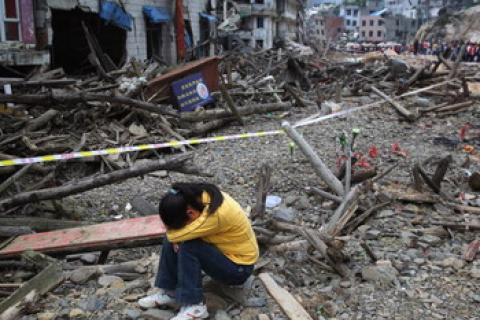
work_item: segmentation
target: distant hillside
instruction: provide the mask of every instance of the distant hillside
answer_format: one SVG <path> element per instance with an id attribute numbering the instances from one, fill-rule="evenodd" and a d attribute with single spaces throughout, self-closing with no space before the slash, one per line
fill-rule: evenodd
<path id="1" fill-rule="evenodd" d="M 451 14 L 445 14 L 423 25 L 418 31 L 415 38 L 419 40 L 437 40 L 444 39 L 445 41 L 466 40 L 464 41 L 480 42 L 480 5 L 477 5 L 466 10 Z"/>

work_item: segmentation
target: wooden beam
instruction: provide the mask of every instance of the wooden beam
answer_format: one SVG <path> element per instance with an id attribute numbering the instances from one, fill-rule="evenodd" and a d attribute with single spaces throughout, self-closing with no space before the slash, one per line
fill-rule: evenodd
<path id="1" fill-rule="evenodd" d="M 87 178 L 60 186 L 51 188 L 19 193 L 9 198 L 0 199 L 0 210 L 3 208 L 46 200 L 58 199 L 99 187 L 128 179 L 134 177 L 143 175 L 154 171 L 163 170 L 168 170 L 186 173 L 190 170 L 185 166 L 185 162 L 193 158 L 192 152 L 173 156 L 166 159 L 156 160 L 152 160 L 144 164 L 138 165 L 134 167 L 118 170 L 110 173 Z"/>
<path id="2" fill-rule="evenodd" d="M 381 97 L 388 101 L 400 114 L 410 122 L 415 120 L 415 117 L 413 113 L 412 113 L 408 110 L 402 105 L 398 102 L 394 100 L 378 89 L 376 87 L 372 86 L 371 88 L 373 92 L 374 92 Z"/>
<path id="3" fill-rule="evenodd" d="M 473 213 L 480 214 L 480 207 L 465 206 L 461 205 L 457 205 L 453 208 L 456 210 L 461 212 L 463 211 Z"/>
<path id="4" fill-rule="evenodd" d="M 39 296 L 54 289 L 64 281 L 63 270 L 58 266 L 53 264 L 41 271 L 40 273 L 17 290 L 8 298 L 0 303 L 0 319 L 5 320 L 17 319 L 22 310 L 22 301 L 26 301 L 33 302 L 37 300 Z"/>
<path id="5" fill-rule="evenodd" d="M 358 200 L 361 194 L 360 186 L 356 186 L 346 195 L 341 205 L 337 208 L 335 212 L 326 225 L 321 227 L 322 234 L 330 236 L 336 236 L 340 234 L 342 230 L 349 221 L 355 212 L 358 208 Z"/>
<path id="6" fill-rule="evenodd" d="M 91 225 L 75 228 L 59 230 L 48 232 L 22 235 L 15 238 L 0 249 L 0 259 L 18 256 L 28 251 L 33 250 L 51 255 L 66 255 L 79 252 L 106 251 L 122 248 L 127 248 L 151 245 L 161 244 L 162 238 L 166 230 L 158 214 L 150 216 Z"/>
<path id="7" fill-rule="evenodd" d="M 234 117 L 234 115 L 230 110 L 215 109 L 211 110 L 206 110 L 190 112 L 182 113 L 180 117 L 182 121 L 191 122 L 195 122 L 212 120 L 225 118 Z M 256 114 L 262 114 L 271 112 L 284 111 L 290 110 L 292 107 L 292 103 L 286 102 L 288 103 L 271 103 L 259 105 L 254 105 L 243 107 L 237 108 L 239 114 L 243 116 L 247 115 Z"/>
<path id="8" fill-rule="evenodd" d="M 310 315 L 292 295 L 286 290 L 280 287 L 272 278 L 269 273 L 262 273 L 258 276 L 263 283 L 270 294 L 280 306 L 290 320 L 314 320 Z"/>
<path id="9" fill-rule="evenodd" d="M 15 95 L 10 95 L 0 94 L 0 103 L 34 104 L 47 105 L 54 104 L 83 103 L 91 101 L 97 101 L 115 103 L 121 104 L 159 114 L 178 117 L 177 113 L 166 107 L 164 107 L 151 103 L 119 96 L 114 96 L 105 94 L 93 93 L 80 93 L 56 94 L 52 94 Z"/>
<path id="10" fill-rule="evenodd" d="M 266 200 L 268 193 L 270 190 L 270 181 L 272 170 L 271 166 L 265 162 L 261 167 L 260 170 L 259 180 L 255 207 L 252 212 L 252 219 L 261 216 L 265 213 L 266 205 Z"/>
<path id="11" fill-rule="evenodd" d="M 305 154 L 312 165 L 314 170 L 319 177 L 338 195 L 343 196 L 344 190 L 342 183 L 341 183 L 324 163 L 311 147 L 306 141 L 288 122 L 284 121 L 282 124 L 282 128 L 286 131 L 287 135 L 298 145 L 300 150 Z"/>
<path id="12" fill-rule="evenodd" d="M 223 99 L 224 99 L 227 105 L 230 109 L 232 113 L 233 114 L 234 114 L 240 124 L 240 125 L 244 126 L 245 124 L 241 115 L 234 103 L 231 97 L 228 92 L 227 88 L 222 84 L 220 84 L 220 90 L 222 94 Z"/>

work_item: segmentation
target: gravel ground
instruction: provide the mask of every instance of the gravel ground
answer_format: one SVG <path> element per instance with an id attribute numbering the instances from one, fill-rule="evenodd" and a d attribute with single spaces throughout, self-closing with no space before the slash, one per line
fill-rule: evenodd
<path id="1" fill-rule="evenodd" d="M 394 202 L 351 234 L 344 251 L 351 257 L 349 266 L 354 272 L 351 278 L 343 279 L 333 273 L 323 270 L 308 260 L 306 251 L 272 252 L 262 247 L 261 268 L 256 272 L 270 272 L 278 284 L 295 296 L 315 319 L 480 319 L 480 257 L 468 264 L 461 258 L 467 244 L 480 237 L 478 232 L 452 232 L 448 238 L 419 234 L 419 246 L 409 246 L 407 230 L 413 228 L 412 221 L 419 218 L 446 219 L 450 221 L 463 221 L 467 216 L 459 214 L 454 216 L 440 205 L 417 205 Z M 137 217 L 138 213 L 127 205 L 137 195 L 156 205 L 171 183 L 178 181 L 207 181 L 217 184 L 239 201 L 244 208 L 254 208 L 260 165 L 266 163 L 272 167 L 271 194 L 282 197 L 282 205 L 268 210 L 262 221 L 281 214 L 287 207 L 294 223 L 301 226 L 317 228 L 329 218 L 333 203 L 304 192 L 306 186 L 323 186 L 303 154 L 296 147 L 291 154 L 289 138 L 285 135 L 272 135 L 263 137 L 219 142 L 196 146 L 194 163 L 215 176 L 211 178 L 202 178 L 175 173 L 155 173 L 67 198 L 63 201 L 84 218 L 94 222 L 99 222 Z M 401 121 L 388 106 L 377 107 L 342 117 L 298 128 L 320 157 L 332 169 L 337 169 L 336 138 L 343 129 L 349 134 L 355 126 L 362 129 L 356 149 L 366 155 L 372 146 L 376 146 L 380 156 L 376 158 L 365 158 L 367 162 L 382 171 L 396 162 L 398 166 L 383 180 L 403 184 L 411 182 L 411 169 L 415 163 L 449 154 L 453 156 L 453 169 L 447 173 L 444 190 L 457 196 L 461 191 L 472 195 L 471 205 L 480 205 L 479 194 L 471 191 L 465 184 L 459 167 L 467 158 L 460 145 L 452 149 L 447 146 L 433 143 L 435 137 L 458 138 L 461 124 L 480 125 L 479 105 L 473 110 L 445 118 L 424 117 L 411 124 Z M 41 313 L 24 317 L 24 319 L 165 319 L 165 315 L 142 313 L 134 301 L 146 293 L 147 289 L 124 290 L 128 281 L 115 285 L 95 279 L 79 286 L 69 282 L 60 287 L 43 302 Z M 211 319 L 258 319 L 258 314 L 266 314 L 272 319 L 287 319 L 280 307 L 266 292 L 260 281 L 256 277 L 248 293 L 246 306 L 232 305 L 224 312 L 212 313 Z M 286 115 L 253 116 L 248 118 L 244 127 L 233 125 L 216 132 L 216 136 L 236 133 L 279 130 L 281 121 L 288 121 L 292 124 L 313 114 L 316 110 L 296 108 Z M 153 279 L 157 247 L 112 251 L 108 263 L 113 264 L 131 260 L 140 261 L 145 265 L 144 279 Z M 380 259 L 389 260 L 392 267 L 374 271 L 374 275 L 386 281 L 372 281 L 364 274 L 371 264 L 360 244 L 365 238 Z M 408 155 L 392 153 L 392 146 L 396 141 Z M 469 170 L 479 170 L 479 163 L 472 163 Z"/>

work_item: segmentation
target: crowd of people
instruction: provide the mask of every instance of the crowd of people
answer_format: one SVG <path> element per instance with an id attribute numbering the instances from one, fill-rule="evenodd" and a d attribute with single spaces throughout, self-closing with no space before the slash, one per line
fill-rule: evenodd
<path id="1" fill-rule="evenodd" d="M 420 42 L 416 40 L 412 45 L 412 50 L 415 55 L 421 54 L 428 55 L 438 55 L 443 52 L 445 58 L 452 60 L 456 60 L 461 51 L 462 46 L 465 45 L 466 47 L 463 56 L 463 61 L 470 62 L 480 62 L 480 43 L 468 42 L 457 42 L 459 41 L 451 42 L 436 42 L 426 41 Z"/>
<path id="2" fill-rule="evenodd" d="M 415 55 L 439 55 L 441 52 L 445 58 L 453 61 L 457 59 L 463 45 L 465 45 L 465 50 L 463 54 L 463 61 L 468 62 L 480 62 L 480 42 L 465 42 L 461 41 L 447 42 L 426 41 L 420 42 L 417 40 L 409 45 L 402 44 L 391 42 L 377 44 L 365 43 L 350 43 L 346 45 L 346 51 L 353 53 L 362 53 L 375 51 L 379 51 L 383 52 L 387 50 L 392 50 L 399 54 L 406 53 L 412 53 Z M 339 50 L 339 48 L 333 48 Z"/>

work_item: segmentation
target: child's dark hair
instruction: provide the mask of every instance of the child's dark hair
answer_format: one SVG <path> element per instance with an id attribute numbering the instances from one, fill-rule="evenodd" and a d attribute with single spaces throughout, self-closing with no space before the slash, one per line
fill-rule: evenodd
<path id="1" fill-rule="evenodd" d="M 208 214 L 214 213 L 223 202 L 223 196 L 218 187 L 209 183 L 179 183 L 173 183 L 170 190 L 162 199 L 159 206 L 159 213 L 162 220 L 166 227 L 170 229 L 182 229 L 187 223 L 189 218 L 187 214 L 188 205 L 189 206 L 196 210 L 202 212 L 206 206 L 201 201 L 201 196 L 204 191 L 208 193 L 210 197 L 210 202 L 208 210 Z"/>

